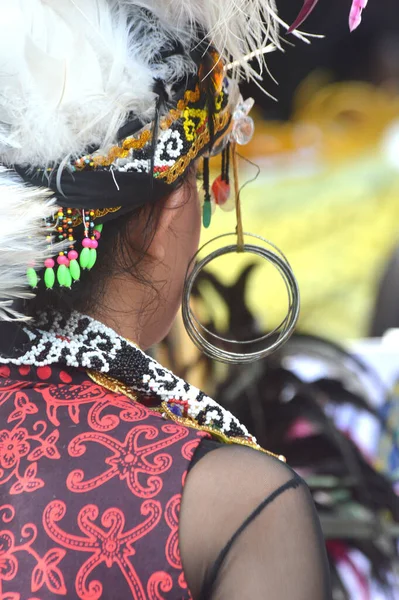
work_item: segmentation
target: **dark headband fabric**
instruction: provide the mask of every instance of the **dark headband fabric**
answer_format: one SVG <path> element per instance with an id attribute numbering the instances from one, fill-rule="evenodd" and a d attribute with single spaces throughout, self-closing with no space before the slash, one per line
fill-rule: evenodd
<path id="1" fill-rule="evenodd" d="M 92 171 L 80 171 L 73 173 L 64 169 L 60 180 L 58 189 L 56 172 L 48 179 L 43 177 L 42 173 L 31 173 L 26 169 L 16 166 L 15 170 L 25 181 L 36 186 L 47 187 L 53 191 L 58 205 L 72 208 L 99 209 L 113 208 L 122 206 L 132 210 L 145 204 L 157 202 L 171 192 L 176 187 L 178 182 L 174 186 L 168 185 L 162 180 L 155 180 L 152 185 L 148 174 L 104 170 Z"/>

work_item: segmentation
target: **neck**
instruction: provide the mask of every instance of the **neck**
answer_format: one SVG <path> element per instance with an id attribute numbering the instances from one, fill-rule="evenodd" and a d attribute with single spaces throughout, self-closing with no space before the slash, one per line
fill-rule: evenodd
<path id="1" fill-rule="evenodd" d="M 180 301 L 180 294 L 174 304 L 170 300 L 170 281 L 165 281 L 164 273 L 161 282 L 156 267 L 150 271 L 146 269 L 146 276 L 151 283 L 142 283 L 132 276 L 127 274 L 110 278 L 107 284 L 102 297 L 100 306 L 88 311 L 89 316 L 101 322 L 112 329 L 122 337 L 133 342 L 142 350 L 146 350 L 163 339 L 167 334 L 178 308 Z"/>
<path id="2" fill-rule="evenodd" d="M 146 326 L 152 306 L 154 310 L 154 302 L 151 297 L 150 290 L 145 286 L 132 281 L 128 276 L 113 277 L 108 283 L 101 301 L 101 306 L 95 308 L 89 312 L 89 316 L 101 322 L 112 329 L 121 336 L 132 341 L 141 348 L 145 349 L 149 346 L 146 331 Z"/>

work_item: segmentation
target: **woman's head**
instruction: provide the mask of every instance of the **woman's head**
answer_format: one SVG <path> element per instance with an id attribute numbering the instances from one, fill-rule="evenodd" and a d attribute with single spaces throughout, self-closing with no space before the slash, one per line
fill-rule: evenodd
<path id="1" fill-rule="evenodd" d="M 168 333 L 180 305 L 184 281 L 189 263 L 198 248 L 201 225 L 201 210 L 197 187 L 196 166 L 192 165 L 179 187 L 159 202 L 145 206 L 113 219 L 105 224 L 99 246 L 97 263 L 92 270 L 82 272 L 81 280 L 73 285 L 71 289 L 54 287 L 51 291 L 39 286 L 35 299 L 26 302 L 25 311 L 33 316 L 47 309 L 53 309 L 65 312 L 76 310 L 97 318 L 129 337 L 145 348 L 159 341 Z"/>
<path id="2" fill-rule="evenodd" d="M 114 314 L 126 312 L 128 295 L 148 327 L 151 309 L 153 330 L 146 344 L 165 334 L 179 303 L 185 270 L 198 241 L 200 217 L 190 167 L 225 138 L 243 141 L 236 122 L 246 118 L 246 105 L 240 103 L 237 83 L 243 74 L 260 80 L 247 56 L 256 56 L 262 69 L 266 54 L 263 49 L 279 48 L 279 18 L 275 13 L 275 0 L 241 0 L 245 10 L 236 10 L 236 0 L 173 0 L 80 0 L 76 2 L 35 3 L 36 10 L 27 11 L 24 0 L 15 0 L 0 20 L 0 164 L 8 167 L 0 173 L 1 219 L 6 225 L 0 235 L 1 262 L 0 267 L 0 318 L 24 318 L 15 312 L 11 299 L 26 298 L 27 270 L 32 287 L 46 265 L 45 286 L 56 289 L 46 296 L 41 282 L 36 305 L 59 304 L 94 314 L 106 313 L 106 300 Z M 106 225 L 100 245 L 98 263 L 71 292 L 62 288 L 80 277 L 75 253 L 79 252 L 80 266 L 93 266 L 96 258 L 96 225 L 122 207 L 119 218 Z M 67 258 L 64 247 L 53 247 L 47 224 L 54 232 L 56 241 L 68 242 Z M 52 194 L 56 206 L 66 207 L 66 212 L 54 212 L 47 202 Z M 206 216 L 210 211 L 210 193 L 206 193 Z"/>

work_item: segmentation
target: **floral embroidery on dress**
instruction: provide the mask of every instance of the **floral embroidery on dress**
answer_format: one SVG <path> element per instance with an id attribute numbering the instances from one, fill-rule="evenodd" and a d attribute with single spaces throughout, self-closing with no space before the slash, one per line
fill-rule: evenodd
<path id="1" fill-rule="evenodd" d="M 86 405 L 90 406 L 88 418 L 91 427 L 97 431 L 109 431 L 117 427 L 120 421 L 133 422 L 138 421 L 145 418 L 147 414 L 146 410 L 138 403 L 134 403 L 127 398 L 120 396 L 110 395 L 108 391 L 103 388 L 89 381 L 79 385 L 71 385 L 59 386 L 55 385 L 47 386 L 41 386 L 38 390 L 46 403 L 48 420 L 55 425 L 59 427 L 60 423 L 58 416 L 58 411 L 63 408 L 67 409 L 68 415 L 72 422 L 78 424 L 80 419 L 80 411 L 82 407 Z M 103 411 L 109 406 L 111 399 L 114 406 L 122 409 L 119 416 L 113 415 L 103 415 Z"/>
<path id="2" fill-rule="evenodd" d="M 158 494 L 163 485 L 161 475 L 167 471 L 172 465 L 172 457 L 168 454 L 159 452 L 187 436 L 188 432 L 173 424 L 168 424 L 161 427 L 162 432 L 170 435 L 170 437 L 155 441 L 159 434 L 159 429 L 155 427 L 138 426 L 131 430 L 122 444 L 110 436 L 93 432 L 85 433 L 73 439 L 69 447 L 69 455 L 77 457 L 84 453 L 88 442 L 98 443 L 112 451 L 113 455 L 104 461 L 111 468 L 89 480 L 84 481 L 84 473 L 80 470 L 71 472 L 67 481 L 68 488 L 74 492 L 85 492 L 98 487 L 109 481 L 114 477 L 118 476 L 121 480 L 125 480 L 131 493 L 141 498 L 152 498 Z M 149 444 L 140 443 L 141 439 L 154 441 Z M 150 455 L 154 455 L 157 451 L 151 462 L 149 459 Z M 141 483 L 141 479 L 145 479 L 145 483 Z"/>
<path id="3" fill-rule="evenodd" d="M 134 543 L 154 529 L 161 519 L 162 509 L 159 501 L 147 500 L 142 504 L 141 511 L 143 521 L 130 530 L 125 531 L 125 517 L 122 511 L 116 508 L 106 510 L 99 519 L 99 508 L 94 505 L 87 505 L 80 512 L 78 516 L 78 526 L 84 536 L 67 533 L 58 524 L 66 514 L 66 505 L 62 502 L 54 501 L 46 508 L 43 517 L 43 524 L 46 531 L 51 538 L 63 547 L 80 552 L 91 553 L 89 557 L 80 568 L 75 581 L 76 594 L 83 600 L 96 600 L 102 597 L 103 587 L 101 582 L 94 579 L 96 569 L 102 562 L 110 569 L 115 563 L 119 568 L 129 587 L 135 600 L 144 600 L 146 596 L 141 582 L 130 559 L 135 555 Z M 93 579 L 89 580 L 93 574 Z"/>
<path id="4" fill-rule="evenodd" d="M 66 553 L 62 548 L 51 548 L 42 558 L 34 548 L 38 532 L 36 525 L 29 523 L 23 526 L 18 536 L 20 543 L 16 543 L 16 537 L 12 531 L 5 529 L 0 530 L 0 600 L 14 599 L 19 600 L 21 595 L 17 592 L 3 592 L 3 582 L 15 581 L 21 566 L 19 557 L 20 553 L 26 553 L 35 564 L 31 577 L 31 590 L 34 594 L 43 587 L 58 595 L 66 595 L 67 591 L 63 574 L 59 566 Z M 15 508 L 10 505 L 0 506 L 0 526 L 10 524 L 15 518 Z"/>
<path id="5" fill-rule="evenodd" d="M 10 431 L 6 430 L 0 431 L 0 464 L 3 470 L 7 470 L 12 469 L 18 466 L 21 458 L 25 456 L 29 453 L 30 447 L 29 443 L 27 442 L 28 434 L 27 429 L 18 428 Z"/>
<path id="6" fill-rule="evenodd" d="M 16 480 L 11 489 L 9 494 L 18 494 L 24 491 L 28 492 L 32 492 L 44 486 L 44 481 L 36 477 L 38 467 L 36 462 L 44 456 L 54 460 L 60 458 L 56 445 L 59 436 L 58 431 L 54 431 L 45 437 L 44 437 L 47 430 L 47 424 L 42 421 L 37 421 L 33 427 L 34 432 L 28 432 L 28 430 L 17 425 L 11 430 L 4 429 L 0 431 L 0 485 L 6 483 L 15 478 Z M 21 462 L 26 458 L 31 464 L 25 462 L 22 475 L 21 468 Z M 20 423 L 25 420 L 23 413 L 20 419 Z"/>

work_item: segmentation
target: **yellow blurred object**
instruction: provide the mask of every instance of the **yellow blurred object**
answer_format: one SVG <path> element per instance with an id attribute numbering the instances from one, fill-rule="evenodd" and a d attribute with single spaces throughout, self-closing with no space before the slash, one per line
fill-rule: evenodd
<path id="1" fill-rule="evenodd" d="M 307 78 L 297 91 L 292 119 L 288 122 L 268 122 L 257 119 L 255 139 L 250 144 L 242 149 L 242 154 L 248 157 L 274 157 L 303 151 L 312 147 L 318 151 L 319 157 L 329 161 L 340 161 L 345 160 L 354 153 L 362 152 L 378 144 L 385 129 L 394 121 L 399 118 L 399 98 L 388 91 L 363 82 L 337 83 L 319 86 L 326 83 L 326 78 L 318 73 Z"/>
<path id="2" fill-rule="evenodd" d="M 318 89 L 314 79 L 305 82 L 298 91 L 293 119 L 287 123 L 258 122 L 254 141 L 242 150 L 243 156 L 261 167 L 261 176 L 242 191 L 244 230 L 262 235 L 277 244 L 288 257 L 298 278 L 302 296 L 300 327 L 303 331 L 341 340 L 366 335 L 380 275 L 388 256 L 399 239 L 399 98 L 365 83 L 345 83 L 328 85 Z M 265 328 L 275 325 L 286 307 L 285 289 L 272 274 L 260 268 L 252 277 L 247 301 Z M 230 256 L 229 263 L 212 263 L 211 270 L 225 283 L 233 282 L 250 258 Z M 202 242 L 235 229 L 235 215 L 216 210 L 211 227 L 203 232 Z M 241 180 L 244 184 L 256 174 L 256 168 L 241 160 Z"/>

